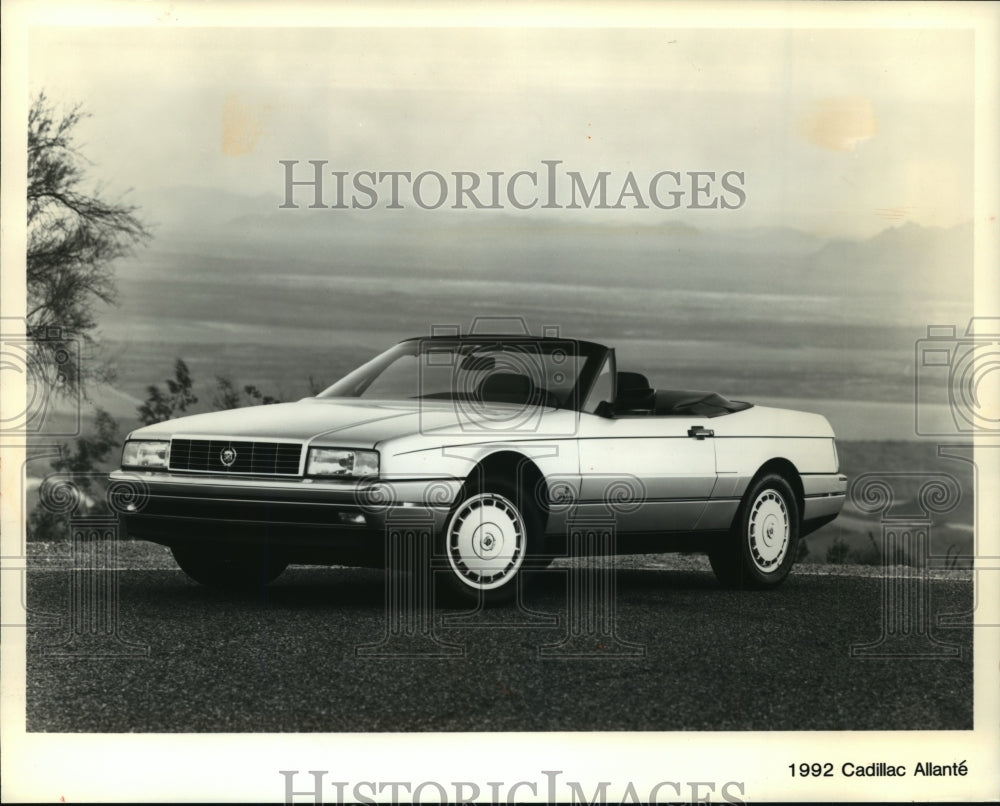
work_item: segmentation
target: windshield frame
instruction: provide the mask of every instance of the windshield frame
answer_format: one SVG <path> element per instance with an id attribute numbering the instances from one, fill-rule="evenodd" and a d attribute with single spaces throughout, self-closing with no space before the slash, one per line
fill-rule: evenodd
<path id="1" fill-rule="evenodd" d="M 402 341 L 358 367 L 315 396 L 320 399 L 361 398 L 366 390 L 387 368 L 401 357 L 408 355 L 416 356 L 437 350 L 453 349 L 464 354 L 470 354 L 482 348 L 507 349 L 528 353 L 535 352 L 550 354 L 561 349 L 585 359 L 577 374 L 577 383 L 558 403 L 557 408 L 581 411 L 606 360 L 613 355 L 613 351 L 601 344 L 572 339 L 477 335 L 476 336 L 418 337 Z M 416 395 L 405 400 L 421 400 Z"/>

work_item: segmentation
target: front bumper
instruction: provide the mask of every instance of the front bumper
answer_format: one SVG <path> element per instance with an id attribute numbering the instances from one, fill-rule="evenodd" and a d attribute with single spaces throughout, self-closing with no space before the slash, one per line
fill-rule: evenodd
<path id="1" fill-rule="evenodd" d="M 311 479 L 270 479 L 118 470 L 110 475 L 123 530 L 128 536 L 172 546 L 196 544 L 262 546 L 282 551 L 291 562 L 354 562 L 360 564 L 380 564 L 389 535 L 400 529 L 440 530 L 463 482 L 449 478 L 330 482 Z"/>

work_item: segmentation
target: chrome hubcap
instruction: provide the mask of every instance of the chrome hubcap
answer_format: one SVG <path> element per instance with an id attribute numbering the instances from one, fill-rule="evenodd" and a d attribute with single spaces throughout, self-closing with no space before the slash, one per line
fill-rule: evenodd
<path id="1" fill-rule="evenodd" d="M 751 557 L 756 567 L 763 572 L 767 573 L 775 571 L 785 558 L 788 549 L 790 534 L 788 511 L 783 498 L 773 490 L 765 490 L 754 501 L 751 507 L 748 522 L 748 538 Z"/>
<path id="2" fill-rule="evenodd" d="M 522 515 L 509 499 L 494 493 L 481 493 L 466 499 L 454 514 L 448 526 L 448 557 L 451 568 L 464 583 L 479 590 L 494 589 L 508 582 L 519 570 L 524 557 L 526 529 Z"/>

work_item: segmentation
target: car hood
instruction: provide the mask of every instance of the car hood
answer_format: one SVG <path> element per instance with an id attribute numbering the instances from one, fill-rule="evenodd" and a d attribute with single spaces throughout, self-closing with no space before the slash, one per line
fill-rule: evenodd
<path id="1" fill-rule="evenodd" d="M 143 427 L 131 433 L 130 439 L 168 439 L 175 436 L 196 438 L 251 439 L 284 439 L 331 444 L 340 442 L 349 447 L 371 445 L 401 436 L 454 426 L 459 416 L 453 404 L 447 402 L 406 400 L 398 401 L 382 401 L 352 398 L 323 399 L 307 398 L 297 402 L 257 406 L 188 416 Z"/>

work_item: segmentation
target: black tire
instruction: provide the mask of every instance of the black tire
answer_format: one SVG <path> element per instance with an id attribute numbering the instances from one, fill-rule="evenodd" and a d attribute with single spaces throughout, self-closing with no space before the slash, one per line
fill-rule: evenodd
<path id="1" fill-rule="evenodd" d="M 186 546 L 171 548 L 176 562 L 188 577 L 205 586 L 225 590 L 252 591 L 262 589 L 277 578 L 287 567 L 288 563 L 281 558 L 262 551 L 242 548 L 237 552 Z"/>
<path id="2" fill-rule="evenodd" d="M 728 537 L 709 552 L 711 566 L 719 582 L 726 587 L 745 589 L 771 589 L 784 581 L 794 564 L 799 536 L 800 515 L 797 502 L 789 482 L 781 475 L 770 473 L 755 480 L 748 489 L 739 507 Z"/>
<path id="3" fill-rule="evenodd" d="M 541 514 L 528 495 L 518 490 L 514 484 L 504 479 L 487 477 L 480 483 L 466 482 L 438 537 L 438 555 L 444 558 L 434 582 L 442 604 L 497 606 L 513 600 L 524 569 L 532 567 L 539 549 L 543 528 Z"/>

